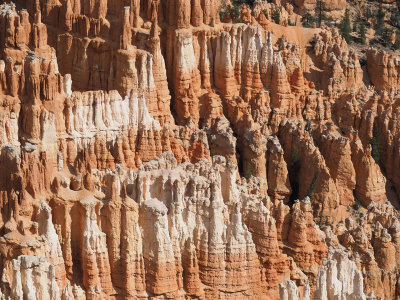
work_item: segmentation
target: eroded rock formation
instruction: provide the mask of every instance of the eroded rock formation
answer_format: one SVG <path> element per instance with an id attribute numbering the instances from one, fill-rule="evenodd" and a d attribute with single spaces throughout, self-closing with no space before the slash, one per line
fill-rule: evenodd
<path id="1" fill-rule="evenodd" d="M 0 299 L 143 299 L 147 298 L 268 299 L 395 299 L 400 293 L 399 152 L 397 59 L 372 49 L 367 52 L 367 67 L 362 67 L 358 56 L 335 29 L 309 29 L 273 24 L 264 16 L 279 8 L 285 22 L 296 17 L 296 12 L 314 9 L 315 2 L 287 4 L 256 2 L 252 8 L 241 6 L 240 14 L 245 23 L 234 24 L 227 18 L 220 20 L 219 9 L 223 3 L 217 0 L 19 1 L 0 3 L 0 71 Z M 342 14 L 342 2 L 327 2 L 330 17 Z"/>

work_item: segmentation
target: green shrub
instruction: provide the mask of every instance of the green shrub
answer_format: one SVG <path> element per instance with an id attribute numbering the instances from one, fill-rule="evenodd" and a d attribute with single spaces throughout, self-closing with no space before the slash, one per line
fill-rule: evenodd
<path id="1" fill-rule="evenodd" d="M 307 132 L 311 133 L 312 124 L 310 120 L 306 118 L 306 122 L 305 129 Z"/>
<path id="2" fill-rule="evenodd" d="M 359 35 L 360 33 L 361 44 L 365 45 L 366 43 L 366 29 L 364 23 L 361 23 L 359 27 Z"/>
<path id="3" fill-rule="evenodd" d="M 301 19 L 301 20 L 303 27 L 310 28 L 312 25 L 314 21 L 314 17 L 308 12 L 306 12 Z"/>
<path id="4" fill-rule="evenodd" d="M 268 18 L 269 20 L 269 15 L 267 10 L 265 9 L 261 12 L 263 12 L 267 20 Z"/>
<path id="5" fill-rule="evenodd" d="M 377 21 L 375 27 L 376 34 L 380 35 L 382 30 L 384 29 L 384 25 L 385 13 L 382 8 L 382 5 L 380 5 L 377 14 Z"/>
<path id="6" fill-rule="evenodd" d="M 254 4 L 255 0 L 232 0 L 230 5 L 226 6 L 225 4 L 222 5 L 222 9 L 219 13 L 221 21 L 226 15 L 229 15 L 232 20 L 233 23 L 241 23 L 244 21 L 240 19 L 240 8 L 241 8 L 243 4 L 245 4 L 251 7 Z"/>
<path id="7" fill-rule="evenodd" d="M 396 33 L 396 38 L 394 46 L 396 50 L 399 50 L 400 48 L 400 30 L 397 30 Z"/>
<path id="8" fill-rule="evenodd" d="M 358 29 L 357 24 L 357 23 L 355 20 L 353 23 L 353 32 L 357 32 L 357 27 Z"/>
<path id="9" fill-rule="evenodd" d="M 380 135 L 379 131 L 377 127 L 374 128 L 373 136 L 370 141 L 370 142 L 372 149 L 371 154 L 376 163 L 379 164 L 380 158 Z"/>
<path id="10" fill-rule="evenodd" d="M 344 18 L 343 19 L 341 24 L 340 25 L 340 32 L 343 37 L 346 41 L 347 43 L 351 42 L 352 38 L 350 32 L 351 34 L 351 26 L 349 10 L 347 9 L 346 9 Z"/>
<path id="11" fill-rule="evenodd" d="M 274 21 L 276 24 L 280 24 L 280 12 L 278 7 L 277 6 L 274 12 L 274 16 L 272 17 L 274 17 Z"/>
<path id="12" fill-rule="evenodd" d="M 315 14 L 316 12 L 317 26 L 320 27 L 321 27 L 322 23 L 326 18 L 325 13 L 326 7 L 325 3 L 321 0 L 317 0 L 316 7 L 316 9 Z"/>
<path id="13" fill-rule="evenodd" d="M 313 199 L 313 195 L 316 185 L 316 183 L 318 179 L 320 173 L 320 169 L 317 169 L 317 170 L 313 178 L 308 191 L 307 194 L 308 197 L 310 197 L 310 199 Z"/>
<path id="14" fill-rule="evenodd" d="M 391 25 L 395 27 L 400 28 L 400 13 L 398 9 L 395 10 L 395 11 L 391 13 L 390 20 Z"/>
<path id="15" fill-rule="evenodd" d="M 249 161 L 247 161 L 246 170 L 245 174 L 244 175 L 245 178 L 248 179 L 252 176 L 251 170 L 251 166 Z"/>
<path id="16" fill-rule="evenodd" d="M 354 210 L 358 211 L 361 207 L 361 205 L 359 201 L 358 200 L 352 205 L 354 206 L 352 206 Z"/>
<path id="17" fill-rule="evenodd" d="M 317 224 L 320 228 L 323 224 L 322 225 L 323 217 L 324 207 L 324 203 L 323 201 L 322 206 L 320 213 L 319 220 Z M 328 223 L 327 218 L 325 223 L 327 224 Z"/>
<path id="18" fill-rule="evenodd" d="M 224 6 L 220 12 L 219 11 L 221 22 L 223 18 L 228 15 L 231 18 L 233 23 L 240 23 L 244 22 L 240 19 L 240 9 L 242 4 L 243 4 L 241 0 L 237 0 L 239 1 L 232 1 L 231 4 L 232 5 Z"/>
<path id="19" fill-rule="evenodd" d="M 365 10 L 365 17 L 368 19 L 372 18 L 374 15 L 370 7 L 368 6 Z"/>
<path id="20" fill-rule="evenodd" d="M 385 46 L 391 46 L 392 42 L 392 39 L 393 29 L 386 27 L 385 27 L 381 30 L 380 31 L 380 35 L 382 39 Z"/>
<path id="21" fill-rule="evenodd" d="M 299 158 L 297 149 L 295 148 L 292 149 L 291 161 L 291 165 L 293 165 L 299 162 Z"/>

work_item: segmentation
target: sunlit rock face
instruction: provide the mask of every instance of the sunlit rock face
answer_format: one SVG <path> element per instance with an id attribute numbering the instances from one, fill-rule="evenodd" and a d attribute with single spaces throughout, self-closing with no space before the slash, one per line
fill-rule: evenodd
<path id="1" fill-rule="evenodd" d="M 0 299 L 7 299 L 282 299 L 287 300 L 330 299 L 395 299 L 400 293 L 400 239 L 399 204 L 400 180 L 398 65 L 396 57 L 371 49 L 367 51 L 365 64 L 334 28 L 315 29 L 273 24 L 263 15 L 278 6 L 286 20 L 296 12 L 314 9 L 315 2 L 276 4 L 255 1 L 253 7 L 240 7 L 239 14 L 244 23 L 233 24 L 228 16 L 220 19 L 220 9 L 224 2 L 217 0 L 123 1 L 119 0 L 27 1 L 0 3 L 0 96 Z M 345 5 L 340 1 L 327 1 L 328 18 L 335 18 L 343 14 Z"/>

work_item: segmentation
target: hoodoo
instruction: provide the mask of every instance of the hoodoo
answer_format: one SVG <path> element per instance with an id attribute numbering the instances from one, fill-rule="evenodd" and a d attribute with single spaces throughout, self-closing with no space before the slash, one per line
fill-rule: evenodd
<path id="1" fill-rule="evenodd" d="M 400 62 L 400 6 L 392 1 L 363 0 L 358 2 L 339 0 L 298 1 L 228 0 L 16 0 L 0 2 L 0 299 L 98 300 L 107 299 L 231 299 L 301 300 L 363 299 L 400 300 Z"/>

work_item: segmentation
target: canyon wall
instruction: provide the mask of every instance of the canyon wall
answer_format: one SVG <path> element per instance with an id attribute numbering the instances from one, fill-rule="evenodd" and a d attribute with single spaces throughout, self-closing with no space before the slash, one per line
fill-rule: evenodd
<path id="1" fill-rule="evenodd" d="M 0 4 L 0 66 L 0 299 L 11 299 L 256 299 L 397 299 L 400 292 L 400 224 L 399 219 L 400 163 L 396 58 L 372 49 L 367 52 L 367 68 L 362 68 L 357 55 L 334 28 L 313 29 L 277 25 L 260 16 L 261 2 L 257 2 L 253 9 L 242 7 L 240 13 L 245 23 L 221 22 L 219 12 L 222 2 L 217 0 L 145 0 L 41 1 L 23 0 Z M 333 15 L 341 13 L 340 4 L 330 6 Z M 366 86 L 365 76 L 375 86 Z"/>

